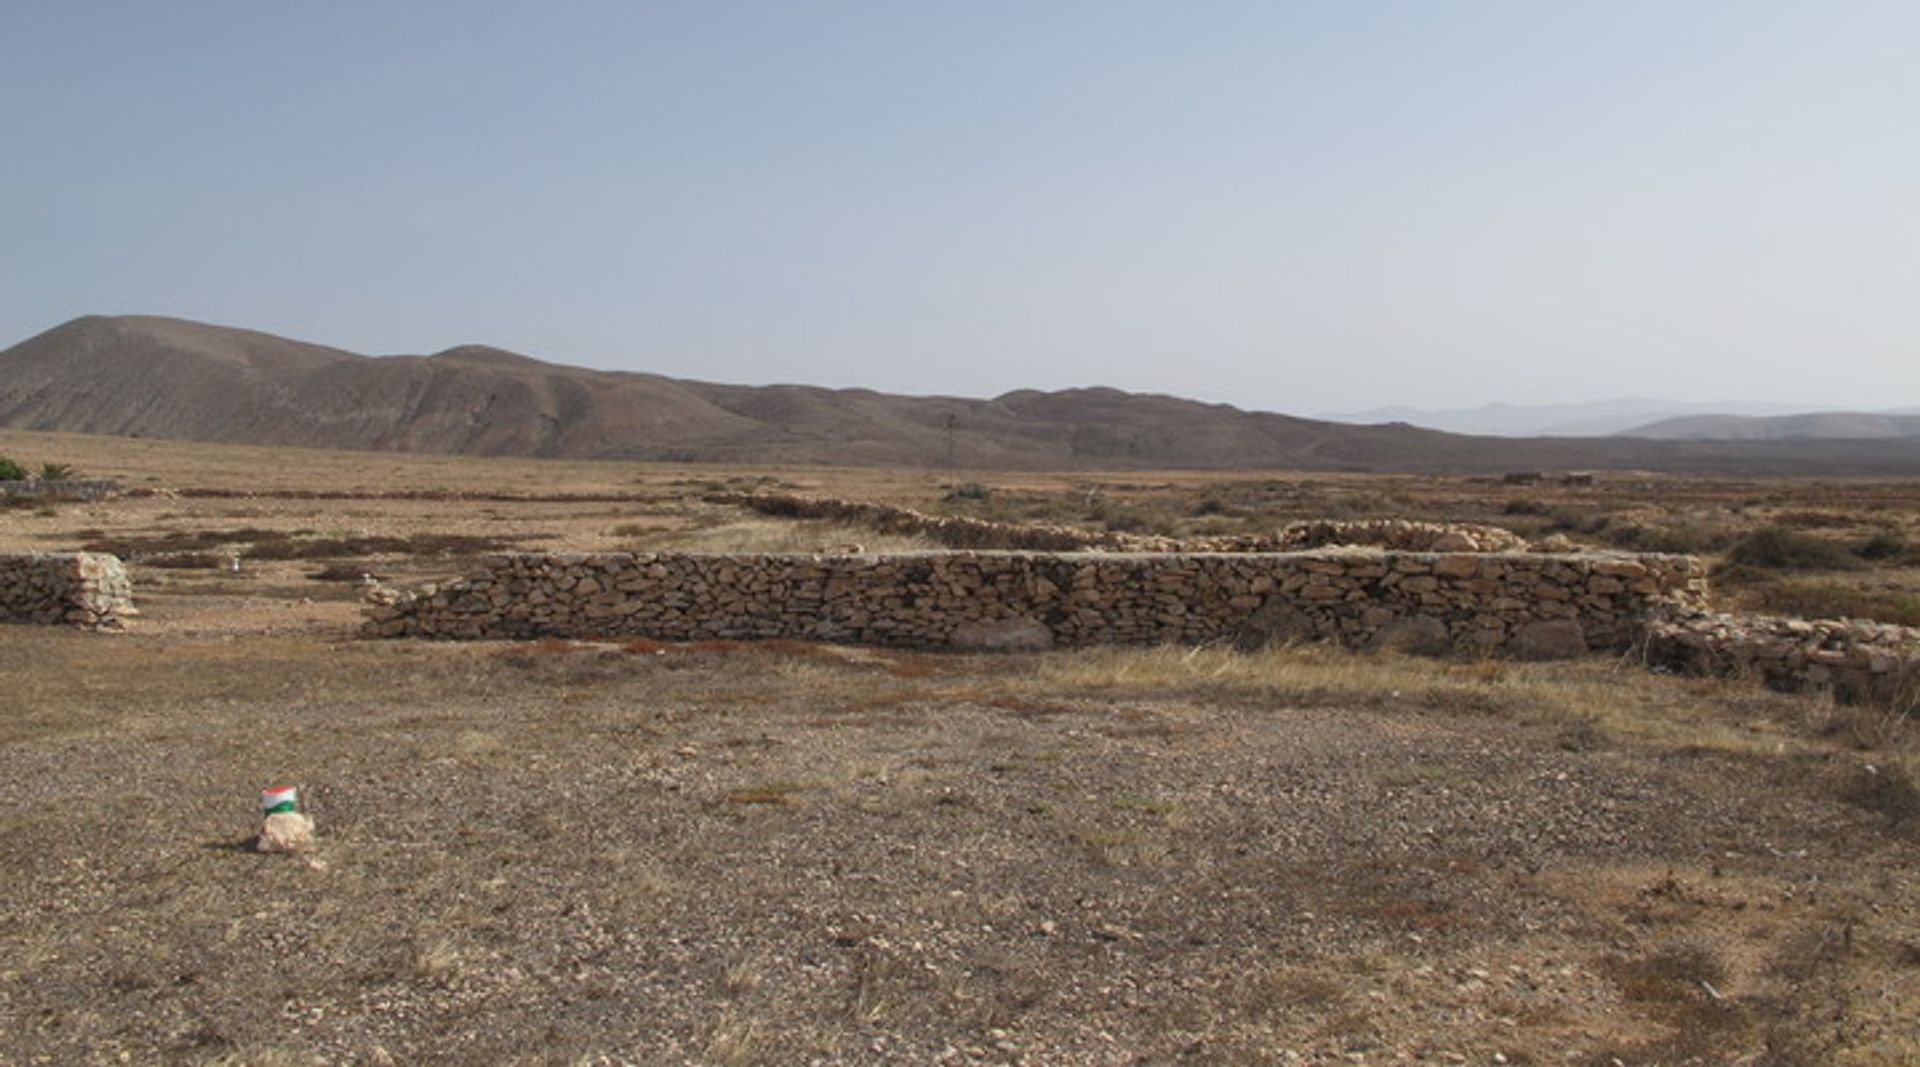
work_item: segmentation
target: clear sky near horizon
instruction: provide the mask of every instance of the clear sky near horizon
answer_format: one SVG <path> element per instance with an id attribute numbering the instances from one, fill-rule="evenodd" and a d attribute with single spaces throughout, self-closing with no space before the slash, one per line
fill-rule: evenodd
<path id="1" fill-rule="evenodd" d="M 10 2 L 0 5 L 0 348 L 81 313 L 160 313 L 264 330 L 369 353 L 422 352 L 478 341 L 561 362 L 736 382 L 786 381 L 965 396 L 1099 383 L 1280 411 L 1572 401 L 1630 395 L 1872 409 L 1920 402 L 1920 3 L 1896 2 L 1280 2 L 456 3 Z"/>

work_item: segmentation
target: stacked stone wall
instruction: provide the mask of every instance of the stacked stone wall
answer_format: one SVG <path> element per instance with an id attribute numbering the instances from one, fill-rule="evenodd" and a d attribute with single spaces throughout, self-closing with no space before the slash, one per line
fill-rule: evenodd
<path id="1" fill-rule="evenodd" d="M 0 498 L 31 499 L 46 499 L 68 501 L 97 501 L 117 495 L 122 491 L 121 485 L 115 481 L 71 479 L 47 480 L 29 477 L 29 479 L 0 481 Z"/>
<path id="2" fill-rule="evenodd" d="M 1753 675 L 1774 687 L 1792 691 L 1829 689 L 1844 700 L 1890 699 L 1908 702 L 1920 697 L 1920 629 L 1857 619 L 1809 620 L 1772 616 L 1712 612 L 1673 605 L 1659 607 L 1647 621 L 1646 650 L 1651 662 L 1685 673 Z"/>
<path id="3" fill-rule="evenodd" d="M 1697 605 L 1705 595 L 1704 569 L 1693 557 L 1646 555 L 1445 554 L 1352 549 L 1270 554 L 1066 554 L 975 552 L 867 556 L 572 554 L 511 554 L 488 557 L 478 572 L 458 582 L 389 596 L 369 609 L 366 633 L 384 637 L 487 638 L 641 636 L 667 640 L 792 638 L 920 648 L 1042 647 L 1300 637 L 1333 638 L 1356 647 L 1398 640 L 1492 653 L 1559 654 L 1628 646 L 1650 604 L 1665 597 Z"/>
<path id="4" fill-rule="evenodd" d="M 0 622 L 76 625 L 91 628 L 118 629 L 133 612 L 130 581 L 120 560 L 112 555 L 92 553 L 50 553 L 38 554 L 0 555 Z"/>
<path id="5" fill-rule="evenodd" d="M 890 505 L 839 498 L 772 493 L 718 493 L 706 497 L 706 502 L 739 507 L 778 517 L 859 523 L 883 533 L 924 537 L 953 549 L 1067 552 L 1094 550 L 1133 553 L 1259 553 L 1292 551 L 1335 545 L 1362 545 L 1403 550 L 1438 552 L 1505 552 L 1526 550 L 1527 542 L 1506 529 L 1482 525 L 1383 519 L 1350 521 L 1318 520 L 1292 523 L 1273 533 L 1215 535 L 1181 538 L 1114 531 L 1093 531 L 1057 524 L 1000 522 L 964 516 L 939 516 Z"/>

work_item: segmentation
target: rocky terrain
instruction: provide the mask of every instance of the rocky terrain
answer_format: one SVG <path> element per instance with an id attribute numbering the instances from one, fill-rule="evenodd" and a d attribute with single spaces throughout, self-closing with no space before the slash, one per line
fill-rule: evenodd
<path id="1" fill-rule="evenodd" d="M 864 540 L 870 557 L 940 548 L 932 539 L 824 518 L 797 522 L 707 500 L 730 488 L 942 510 L 1171 537 L 1250 536 L 1325 514 L 1352 532 L 1468 520 L 1596 551 L 1785 523 L 1836 548 L 1915 529 L 1912 482 L 1735 481 L 1617 476 L 1516 486 L 1492 479 L 1060 474 L 995 479 L 987 500 L 947 500 L 944 479 L 927 471 L 722 469 L 323 452 L 0 432 L 0 451 L 120 481 L 125 495 L 0 506 L 0 552 L 113 548 L 127 557 L 142 613 L 116 635 L 47 626 L 0 626 L 0 1062 L 249 1065 L 432 1063 L 571 1064 L 1614 1064 L 1890 1067 L 1920 1058 L 1920 773 L 1909 702 L 1843 704 L 1824 691 L 1773 693 L 1754 674 L 1689 677 L 1633 655 L 1544 662 L 1352 652 L 1330 642 L 940 654 L 796 641 L 376 641 L 357 638 L 363 574 L 409 585 L 472 573 L 487 553 L 813 553 Z M 1824 665 L 1911 639 L 1904 631 L 1810 622 L 1783 634 L 1784 662 Z M 314 840 L 296 853 L 259 852 L 262 788 L 296 785 Z M 1888 556 L 1854 579 L 1903 581 L 1909 566 Z M 1687 616 L 1711 640 L 1748 622 Z"/>

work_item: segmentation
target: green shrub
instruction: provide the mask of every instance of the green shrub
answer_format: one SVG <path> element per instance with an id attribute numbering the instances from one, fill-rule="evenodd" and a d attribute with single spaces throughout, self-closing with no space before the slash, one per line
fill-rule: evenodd
<path id="1" fill-rule="evenodd" d="M 1234 513 L 1234 509 L 1228 500 L 1214 493 L 1209 493 L 1197 501 L 1191 512 L 1192 517 L 1200 517 L 1230 515 Z"/>
<path id="2" fill-rule="evenodd" d="M 1785 570 L 1835 570 L 1859 567 L 1859 559 L 1843 547 L 1830 541 L 1778 526 L 1768 526 L 1748 533 L 1733 544 L 1727 553 L 1730 562 L 1757 567 Z"/>
<path id="3" fill-rule="evenodd" d="M 75 477 L 77 471 L 70 465 L 61 463 L 47 462 L 42 465 L 39 476 L 43 481 L 60 481 L 69 480 Z"/>
<path id="4" fill-rule="evenodd" d="M 20 481 L 28 478 L 29 472 L 17 462 L 5 456 L 0 456 L 0 481 Z"/>
<path id="5" fill-rule="evenodd" d="M 956 484 L 947 495 L 947 500 L 969 500 L 984 501 L 990 498 L 990 490 L 976 481 Z"/>
<path id="6" fill-rule="evenodd" d="M 1593 536 L 1605 531 L 1613 521 L 1612 515 L 1568 509 L 1555 509 L 1552 514 L 1553 522 L 1546 528 L 1552 532 L 1559 532 L 1575 535 Z"/>
<path id="7" fill-rule="evenodd" d="M 1904 536 L 1897 531 L 1891 530 L 1882 530 L 1875 533 L 1854 550 L 1861 559 L 1879 562 L 1899 558 L 1907 553 L 1909 546 Z"/>

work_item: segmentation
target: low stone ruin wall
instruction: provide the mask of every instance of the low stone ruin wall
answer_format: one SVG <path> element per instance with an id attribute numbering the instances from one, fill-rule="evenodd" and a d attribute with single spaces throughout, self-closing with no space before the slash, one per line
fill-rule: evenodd
<path id="1" fill-rule="evenodd" d="M 120 560 L 112 555 L 93 553 L 0 554 L 0 622 L 76 625 L 91 628 L 117 629 L 134 613 L 130 582 Z"/>
<path id="2" fill-rule="evenodd" d="M 1361 545 L 1406 551 L 1454 553 L 1463 552 L 1514 552 L 1527 550 L 1528 542 L 1510 531 L 1497 527 L 1476 524 L 1428 522 L 1398 519 L 1374 519 L 1370 520 L 1316 520 L 1291 523 L 1274 535 L 1274 548 L 1250 548 L 1244 550 L 1296 550 L 1334 545 Z"/>
<path id="3" fill-rule="evenodd" d="M 1657 609 L 1647 623 L 1647 656 L 1651 662 L 1690 674 L 1750 674 L 1774 687 L 1791 691 L 1830 690 L 1842 700 L 1857 701 L 1880 699 L 1911 700 L 1920 697 L 1920 629 L 1857 619 L 1816 620 L 1689 610 L 1675 606 Z"/>
<path id="4" fill-rule="evenodd" d="M 1441 554 L 1350 549 L 1277 554 L 1139 554 L 939 553 L 874 556 L 573 554 L 511 554 L 488 557 L 478 573 L 447 585 L 392 595 L 370 607 L 365 633 L 382 637 L 487 638 L 641 636 L 667 640 L 790 638 L 921 648 L 1036 648 L 1121 643 L 1259 641 L 1274 637 L 1333 638 L 1354 646 L 1390 644 L 1524 655 L 1567 655 L 1630 644 L 1649 605 L 1662 597 L 1698 605 L 1705 596 L 1704 568 L 1693 557 L 1644 555 Z"/>
<path id="5" fill-rule="evenodd" d="M 949 548 L 964 550 L 1005 550 L 1051 552 L 1069 552 L 1096 549 L 1122 549 L 1124 535 L 1041 523 L 1013 524 L 962 516 L 938 516 L 890 505 L 828 497 L 811 497 L 777 493 L 715 493 L 703 498 L 709 503 L 742 508 L 781 518 L 834 521 L 868 526 L 880 533 L 924 537 Z"/>
<path id="6" fill-rule="evenodd" d="M 1055 524 L 1007 523 L 962 516 L 939 516 L 890 505 L 828 497 L 813 497 L 776 493 L 719 493 L 706 496 L 707 502 L 743 508 L 778 517 L 860 523 L 883 533 L 925 537 L 953 549 L 1064 552 L 1095 550 L 1134 553 L 1253 553 L 1284 552 L 1335 545 L 1362 545 L 1411 551 L 1446 552 L 1506 552 L 1526 550 L 1527 542 L 1512 532 L 1493 526 L 1386 519 L 1350 521 L 1322 520 L 1293 523 L 1273 533 L 1222 535 L 1181 538 L 1113 531 L 1093 531 Z"/>
<path id="7" fill-rule="evenodd" d="M 117 482 L 105 480 L 68 479 L 48 480 L 31 478 L 23 480 L 0 481 L 0 498 L 43 499 L 74 501 L 95 501 L 118 495 L 123 487 Z"/>

